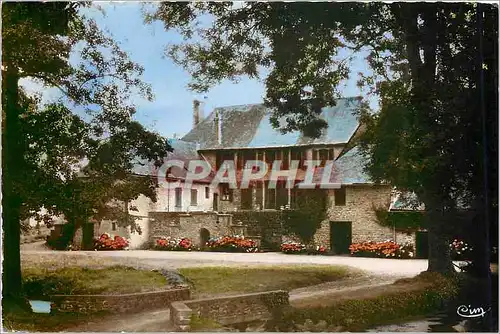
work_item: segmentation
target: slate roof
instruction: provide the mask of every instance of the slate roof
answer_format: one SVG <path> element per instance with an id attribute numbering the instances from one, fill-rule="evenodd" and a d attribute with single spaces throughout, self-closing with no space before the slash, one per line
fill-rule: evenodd
<path id="1" fill-rule="evenodd" d="M 336 160 L 334 166 L 334 170 L 337 177 L 336 182 L 340 182 L 343 184 L 367 184 L 372 183 L 368 175 L 364 172 L 363 168 L 364 168 L 366 159 L 361 153 L 357 147 L 352 148 L 352 149 L 345 153 Z"/>
<path id="2" fill-rule="evenodd" d="M 181 170 L 180 168 L 174 167 L 171 169 L 172 179 L 183 179 L 186 177 L 189 161 L 194 160 L 199 160 L 200 158 L 197 152 L 197 144 L 176 139 L 169 139 L 169 144 L 173 149 L 163 161 L 172 160 L 182 160 L 185 164 L 185 168 Z M 137 175 L 150 176 L 157 176 L 158 171 L 153 162 L 137 158 L 133 167 L 132 172 Z M 206 180 L 200 180 L 206 182 L 210 182 L 211 178 Z"/>
<path id="3" fill-rule="evenodd" d="M 304 136 L 299 132 L 283 134 L 273 128 L 269 121 L 271 110 L 260 104 L 254 104 L 216 108 L 192 130 L 181 139 L 188 142 L 199 143 L 201 149 L 259 148 L 268 147 L 279 147 L 318 144 L 330 144 L 347 143 L 357 128 L 359 123 L 356 116 L 352 113 L 360 106 L 360 98 L 356 97 L 337 99 L 335 107 L 324 107 L 320 117 L 327 121 L 328 127 L 319 138 L 314 139 Z M 218 112 L 221 123 L 221 145 L 217 140 L 217 127 L 214 120 Z"/>

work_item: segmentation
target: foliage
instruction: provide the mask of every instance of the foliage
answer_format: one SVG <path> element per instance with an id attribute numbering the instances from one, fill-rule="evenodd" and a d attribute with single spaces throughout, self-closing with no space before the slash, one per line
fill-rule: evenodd
<path id="1" fill-rule="evenodd" d="M 206 246 L 208 250 L 216 252 L 235 252 L 254 253 L 259 251 L 257 244 L 254 240 L 248 239 L 242 236 L 222 236 L 224 237 L 212 238 L 207 242 Z"/>
<path id="2" fill-rule="evenodd" d="M 154 250 L 179 251 L 190 251 L 194 249 L 191 239 L 187 238 L 177 238 L 165 237 L 161 237 L 155 241 Z"/>
<path id="3" fill-rule="evenodd" d="M 401 245 L 395 242 L 389 240 L 384 242 L 375 242 L 371 241 L 359 243 L 355 243 L 351 244 L 349 248 L 351 255 L 355 256 L 366 257 L 391 258 L 406 259 L 414 257 L 415 252 L 414 248 L 412 244 L 408 243 Z"/>
<path id="4" fill-rule="evenodd" d="M 77 228 L 92 218 L 98 220 L 106 216 L 120 224 L 134 226 L 134 221 L 123 206 L 108 205 L 114 201 L 130 201 L 143 194 L 154 199 L 154 181 L 148 178 L 134 178 L 129 175 L 135 158 L 153 161 L 159 165 L 170 148 L 165 139 L 148 131 L 132 118 L 135 111 L 133 95 L 137 94 L 147 99 L 152 99 L 150 87 L 141 80 L 143 69 L 129 59 L 113 39 L 101 31 L 93 19 L 87 17 L 81 3 L 48 2 L 44 3 L 8 3 L 2 6 L 2 107 L 3 180 L 3 224 L 5 236 L 4 271 L 10 273 L 4 276 L 5 291 L 16 295 L 20 288 L 19 221 L 44 208 L 51 214 L 62 215 Z M 64 96 L 58 102 L 42 105 L 38 96 L 29 96 L 18 86 L 22 78 L 36 81 L 47 87 L 58 88 Z M 73 111 L 80 111 L 80 117 Z"/>
<path id="5" fill-rule="evenodd" d="M 99 238 L 95 240 L 94 245 L 94 249 L 97 250 L 123 250 L 128 249 L 129 244 L 128 240 L 120 236 L 113 236 L 107 233 L 103 233 Z"/>
<path id="6" fill-rule="evenodd" d="M 285 231 L 300 238 L 304 244 L 309 244 L 312 240 L 317 230 L 325 219 L 328 207 L 328 198 L 326 190 L 299 190 L 297 193 L 295 202 L 292 209 L 283 211 L 283 227 Z"/>
<path id="7" fill-rule="evenodd" d="M 279 330 L 283 332 L 298 331 L 309 320 L 313 323 L 326 322 L 329 328 L 340 326 L 343 331 L 361 331 L 384 322 L 394 321 L 419 315 L 423 316 L 442 309 L 448 303 L 457 297 L 458 284 L 454 279 L 425 275 L 410 279 L 406 283 L 396 282 L 395 285 L 422 284 L 422 287 L 412 291 L 395 291 L 373 298 L 339 301 L 330 306 L 301 309 L 290 309 L 284 314 Z"/>
<path id="8" fill-rule="evenodd" d="M 392 228 L 402 231 L 412 232 L 427 228 L 427 224 L 424 213 L 420 211 L 397 211 L 391 212 L 386 209 L 382 208 L 374 208 L 375 213 L 377 218 L 377 222 L 382 226 Z"/>
<path id="9" fill-rule="evenodd" d="M 290 254 L 309 254 L 307 255 L 325 254 L 326 252 L 326 248 L 322 246 L 317 246 L 313 248 L 307 248 L 306 245 L 294 242 L 285 242 L 287 243 L 282 243 L 280 248 L 283 253 Z"/>

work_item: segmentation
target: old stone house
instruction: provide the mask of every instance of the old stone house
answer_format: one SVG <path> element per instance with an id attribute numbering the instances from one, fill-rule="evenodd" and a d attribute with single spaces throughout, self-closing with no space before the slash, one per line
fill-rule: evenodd
<path id="1" fill-rule="evenodd" d="M 222 161 L 233 160 L 237 169 L 237 176 L 241 178 L 241 172 L 247 160 L 264 160 L 270 165 L 276 160 L 282 160 L 281 170 L 288 169 L 292 160 L 299 160 L 299 170 L 294 181 L 296 185 L 304 181 L 306 160 L 321 160 L 321 165 L 315 170 L 321 172 L 327 161 L 334 161 L 334 170 L 327 182 L 339 185 L 336 189 L 327 189 L 329 201 L 328 218 L 322 223 L 314 238 L 316 243 L 323 245 L 339 254 L 347 253 L 349 245 L 353 242 L 395 240 L 401 242 L 413 242 L 414 235 L 400 232 L 377 223 L 375 208 L 389 209 L 392 189 L 390 185 L 375 185 L 363 171 L 363 158 L 359 153 L 355 145 L 355 137 L 362 129 L 355 114 L 360 102 L 359 98 L 346 98 L 338 100 L 335 106 L 324 108 L 321 117 L 328 123 L 328 127 L 320 137 L 315 139 L 306 137 L 299 133 L 282 134 L 273 128 L 269 122 L 270 112 L 261 104 L 216 108 L 203 120 L 195 107 L 193 129 L 182 138 L 184 145 L 190 148 L 190 158 L 200 158 L 208 161 L 214 170 L 218 170 Z M 231 217 L 235 212 L 250 211 L 277 211 L 286 206 L 293 208 L 297 188 L 287 189 L 284 182 L 279 182 L 276 189 L 268 189 L 269 173 L 262 180 L 254 182 L 248 189 L 232 189 L 228 184 L 221 183 L 213 192 L 205 209 L 211 212 L 204 215 L 192 213 L 177 214 L 173 213 L 166 214 L 156 209 L 151 215 L 149 239 L 162 235 L 170 235 L 178 237 L 189 237 L 201 243 L 208 236 L 234 233 L 238 228 L 238 222 L 233 222 Z M 319 182 L 321 173 L 314 173 L 314 182 Z M 318 191 L 313 188 L 307 191 Z"/>
<path id="2" fill-rule="evenodd" d="M 405 233 L 378 223 L 375 209 L 390 210 L 392 186 L 374 184 L 363 171 L 364 159 L 360 154 L 355 143 L 356 137 L 363 128 L 359 123 L 355 112 L 360 104 L 360 98 L 344 98 L 338 100 L 335 106 L 324 108 L 320 116 L 328 123 L 328 127 L 319 138 L 309 138 L 298 132 L 283 134 L 270 125 L 270 111 L 260 104 L 216 108 L 205 118 L 201 117 L 198 109 L 199 103 L 194 104 L 192 130 L 180 139 L 169 141 L 174 150 L 168 158 L 188 162 L 192 160 L 206 160 L 215 172 L 224 160 L 232 160 L 237 168 L 237 178 L 241 179 L 241 173 L 247 160 L 263 160 L 270 165 L 277 160 L 282 160 L 280 170 L 288 170 L 293 160 L 298 161 L 298 171 L 293 180 L 295 187 L 291 189 L 285 188 L 285 182 L 278 181 L 276 189 L 269 189 L 269 173 L 246 189 L 232 189 L 228 183 L 220 183 L 214 188 L 211 183 L 213 174 L 204 179 L 195 181 L 190 187 L 183 187 L 187 169 L 171 168 L 165 173 L 168 187 L 159 187 L 156 204 L 144 196 L 124 205 L 129 213 L 137 217 L 142 233 L 132 233 L 129 228 L 121 228 L 116 224 L 104 221 L 99 224 L 98 233 L 108 232 L 130 238 L 130 248 L 138 248 L 151 243 L 160 236 L 187 237 L 201 245 L 211 236 L 242 234 L 256 239 L 273 237 L 280 240 L 289 238 L 270 222 L 265 232 L 247 228 L 250 222 L 232 218 L 247 212 L 279 212 L 284 206 L 293 209 L 298 192 L 297 186 L 306 180 L 306 160 L 318 160 L 322 162 L 313 175 L 313 183 L 325 183 L 323 176 L 328 161 L 334 161 L 333 170 L 325 182 L 334 186 L 327 190 L 329 202 L 326 220 L 322 222 L 314 237 L 314 242 L 340 254 L 348 253 L 348 246 L 353 242 L 395 240 L 399 242 L 414 242 L 415 232 Z M 139 160 L 133 172 L 138 176 L 157 177 L 159 171 L 146 162 Z M 321 191 L 317 189 L 309 189 L 305 191 Z"/>

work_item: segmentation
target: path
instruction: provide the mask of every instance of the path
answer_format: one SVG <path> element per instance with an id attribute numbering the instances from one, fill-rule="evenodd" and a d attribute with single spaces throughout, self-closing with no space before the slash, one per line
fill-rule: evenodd
<path id="1" fill-rule="evenodd" d="M 143 312 L 135 314 L 117 314 L 94 321 L 90 321 L 86 324 L 80 325 L 66 329 L 67 332 L 166 332 L 173 331 L 173 327 L 170 323 L 170 313 L 169 309 L 162 309 L 158 310 Z"/>
<path id="2" fill-rule="evenodd" d="M 369 274 L 379 276 L 412 277 L 427 269 L 427 260 L 419 260 L 415 259 L 409 260 L 362 258 L 344 256 L 291 255 L 280 253 L 228 253 L 206 252 L 173 252 L 142 250 L 116 251 L 78 251 L 66 252 L 36 249 L 22 247 L 22 255 L 26 257 L 47 256 L 66 257 L 70 262 L 72 257 L 84 257 L 96 261 L 108 259 L 118 263 L 124 263 L 138 264 L 150 267 L 169 268 L 196 267 L 200 266 L 241 265 L 253 266 L 258 265 L 272 265 L 276 264 L 289 265 L 303 264 L 308 265 L 345 265 L 365 271 Z"/>

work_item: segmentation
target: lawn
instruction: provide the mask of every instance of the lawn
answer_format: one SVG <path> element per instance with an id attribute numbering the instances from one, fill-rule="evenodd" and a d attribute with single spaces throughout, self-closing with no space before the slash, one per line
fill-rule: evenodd
<path id="1" fill-rule="evenodd" d="M 27 268 L 23 270 L 23 286 L 28 297 L 37 297 L 60 294 L 120 294 L 155 291 L 161 290 L 167 287 L 167 279 L 159 273 L 120 266 L 113 266 L 108 268 L 96 269 L 92 269 L 77 267 L 59 268 L 54 270 L 42 268 Z"/>
<path id="2" fill-rule="evenodd" d="M 187 268 L 179 269 L 179 272 L 189 280 L 192 285 L 193 293 L 194 297 L 201 298 L 216 295 L 224 295 L 275 290 L 289 290 L 322 283 L 334 281 L 345 278 L 359 275 L 359 273 L 343 266 L 299 266 L 276 266 L 240 267 L 236 268 L 232 267 L 209 267 Z"/>

